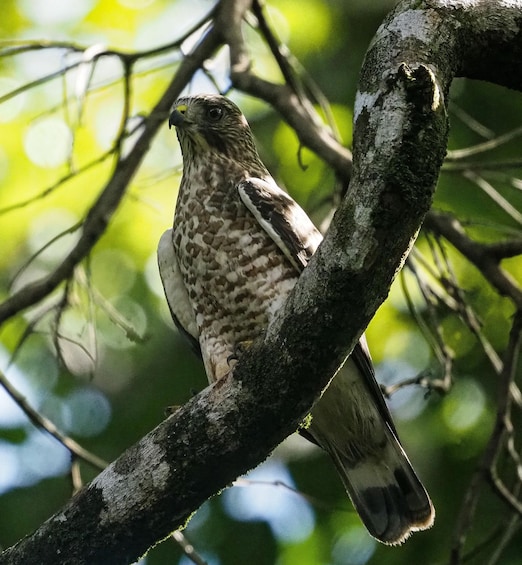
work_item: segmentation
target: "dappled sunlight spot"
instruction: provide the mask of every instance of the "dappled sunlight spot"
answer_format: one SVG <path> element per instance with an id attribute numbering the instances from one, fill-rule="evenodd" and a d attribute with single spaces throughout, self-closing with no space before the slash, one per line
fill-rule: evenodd
<path id="1" fill-rule="evenodd" d="M 64 399 L 64 409 L 63 420 L 67 430 L 72 434 L 83 437 L 91 437 L 100 434 L 106 427 L 110 421 L 111 415 L 111 407 L 107 398 L 98 390 L 91 388 L 82 388 L 75 390 Z"/>
<path id="2" fill-rule="evenodd" d="M 96 361 L 95 340 L 80 336 L 72 335 L 71 337 L 62 335 L 65 328 L 61 330 L 61 335 L 56 339 L 60 350 L 60 358 L 70 373 L 77 376 L 90 375 L 94 373 L 96 366 Z M 96 331 L 89 325 L 92 329 L 92 334 Z"/>
<path id="3" fill-rule="evenodd" d="M 35 24 L 45 26 L 72 24 L 82 19 L 91 10 L 95 3 L 95 0 L 69 0 L 65 2 L 62 0 L 19 0 L 17 4 L 23 15 Z"/>
<path id="4" fill-rule="evenodd" d="M 335 543 L 332 549 L 332 553 L 333 565 L 363 565 L 367 563 L 375 551 L 376 546 L 376 542 L 362 526 L 355 526 L 348 529 Z"/>
<path id="5" fill-rule="evenodd" d="M 94 125 L 94 135 L 97 143 L 102 150 L 110 150 L 114 145 L 121 126 L 122 114 L 122 106 L 120 102 L 111 99 L 105 102 L 100 103 L 96 109 L 95 118 L 91 123 Z"/>
<path id="6" fill-rule="evenodd" d="M 38 253 L 38 261 L 42 262 L 53 262 L 62 260 L 67 253 L 77 241 L 79 236 L 79 230 L 68 232 L 74 226 L 78 223 L 77 216 L 70 211 L 63 208 L 52 208 L 47 210 L 35 218 L 31 223 L 29 230 L 29 235 L 27 240 L 30 250 L 33 254 Z M 52 239 L 56 239 L 50 245 L 46 246 Z M 38 252 L 45 246 L 44 250 L 39 253 Z"/>
<path id="7" fill-rule="evenodd" d="M 64 421 L 64 405 L 63 398 L 51 393 L 49 393 L 41 397 L 37 407 L 39 414 L 47 418 L 61 431 L 66 430 L 66 424 Z"/>
<path id="8" fill-rule="evenodd" d="M 8 378 L 10 383 L 23 395 L 30 404 L 34 405 L 38 403 L 40 398 L 48 393 L 55 385 L 58 379 L 58 370 L 57 361 L 47 346 L 47 339 L 42 335 L 33 334 L 24 344 L 23 348 L 19 353 L 14 363 L 8 366 L 4 365 L 4 374 Z"/>
<path id="9" fill-rule="evenodd" d="M 25 93 L 21 93 L 15 97 L 0 104 L 0 122 L 8 122 L 16 118 L 23 108 L 27 97 Z M 22 83 L 19 81 L 9 77 L 0 77 L 0 97 L 20 87 Z"/>
<path id="10" fill-rule="evenodd" d="M 52 73 L 63 66 L 63 53 L 59 50 L 48 50 L 32 50 L 26 53 L 21 53 L 17 58 L 17 67 L 20 77 L 24 77 L 27 81 L 37 79 Z M 27 92 L 27 107 L 35 106 L 40 108 L 42 101 L 42 92 L 50 100 L 57 102 L 61 99 L 62 92 L 57 92 L 55 84 L 51 81 L 40 85 L 37 90 L 31 90 Z M 38 31 L 34 30 L 30 32 L 26 30 L 24 39 L 29 40 L 40 37 Z"/>
<path id="11" fill-rule="evenodd" d="M 309 503 L 297 493 L 292 491 L 278 483 L 294 488 L 294 483 L 288 469 L 282 462 L 272 459 L 252 471 L 245 477 L 237 482 L 237 485 L 225 491 L 222 499 L 225 510 L 232 518 L 242 521 L 255 521 L 262 520 L 268 523 L 274 534 L 279 540 L 290 543 L 305 540 L 312 532 L 315 525 L 315 515 Z"/>
<path id="12" fill-rule="evenodd" d="M 29 159 L 35 164 L 43 168 L 54 168 L 65 163 L 71 154 L 73 137 L 69 126 L 61 119 L 57 117 L 46 117 L 33 122 L 27 130 L 24 139 L 24 149 Z"/>
<path id="13" fill-rule="evenodd" d="M 273 136 L 273 147 L 281 157 L 281 161 L 278 166 L 277 175 L 283 184 L 286 184 L 293 197 L 305 206 L 307 200 L 318 188 L 324 178 L 325 172 L 325 165 L 315 154 L 308 149 L 299 146 L 299 141 L 294 131 L 285 123 L 281 122 L 276 129 Z M 307 168 L 303 171 L 303 164 Z"/>
<path id="14" fill-rule="evenodd" d="M 19 459 L 20 469 L 18 480 L 18 485 L 28 485 L 33 484 L 44 478 L 61 475 L 67 472 L 70 466 L 70 452 L 61 444 L 45 432 L 38 430 L 33 430 L 29 434 L 27 439 L 19 446 L 17 451 Z"/>
<path id="15" fill-rule="evenodd" d="M 75 85 L 75 90 L 77 95 L 83 95 L 87 84 L 86 80 L 92 72 L 88 85 L 91 90 L 113 83 L 118 80 L 117 91 L 123 89 L 123 83 L 122 78 L 124 73 L 124 69 L 120 58 L 116 56 L 104 56 L 95 60 L 95 66 L 89 60 L 82 68 L 82 72 L 79 79 Z M 113 109 L 119 108 L 116 112 L 116 116 L 121 117 L 124 106 L 123 100 L 110 95 L 110 91 L 101 91 L 89 101 L 96 108 L 102 106 L 106 107 L 109 103 Z M 91 47 L 102 53 L 107 48 L 103 42 L 99 42 Z M 94 51 L 91 55 L 95 55 Z"/>
<path id="16" fill-rule="evenodd" d="M 424 369 L 429 364 L 431 353 L 428 343 L 418 331 L 402 331 L 398 330 L 390 333 L 382 332 L 384 344 L 383 349 L 383 359 L 395 359 L 399 358 L 411 367 L 413 374 L 408 374 L 411 378 L 416 371 Z M 404 379 L 404 376 L 398 375 L 399 380 Z"/>
<path id="17" fill-rule="evenodd" d="M 326 3 L 319 0 L 302 0 L 298 3 L 293 0 L 282 0 L 272 5 L 272 11 L 276 9 L 281 11 L 288 22 L 291 22 L 291 27 L 294 33 L 289 36 L 288 41 L 290 48 L 295 55 L 307 53 L 311 52 L 311 46 L 313 46 L 313 50 L 318 51 L 323 47 L 329 47 L 329 42 L 335 44 L 338 34 L 333 34 L 331 30 L 335 28 L 335 21 L 332 20 L 333 13 Z"/>
<path id="18" fill-rule="evenodd" d="M 214 88 L 208 92 L 213 92 L 217 87 L 220 92 L 229 92 L 231 93 L 226 95 L 233 101 L 238 98 L 239 91 L 230 90 L 232 86 L 229 74 L 230 50 L 229 45 L 225 45 L 220 49 L 219 49 L 215 57 L 211 60 L 205 66 L 207 70 L 210 74 L 214 83 Z M 242 108 L 245 115 L 249 117 L 253 115 L 248 112 L 248 105 L 244 106 L 239 104 L 237 105 Z M 255 100 L 260 105 L 260 100 L 250 97 L 249 100 L 251 101 Z M 243 100 L 247 98 L 244 94 L 243 96 Z"/>
<path id="19" fill-rule="evenodd" d="M 449 395 L 443 399 L 442 410 L 443 421 L 452 431 L 463 435 L 477 425 L 482 418 L 486 407 L 486 399 L 485 394 L 480 384 L 470 379 L 464 379 L 460 378 L 456 382 Z"/>
<path id="20" fill-rule="evenodd" d="M 146 313 L 143 307 L 136 302 L 123 296 L 99 309 L 106 315 L 99 316 L 98 326 L 97 324 L 100 339 L 108 346 L 115 349 L 127 349 L 145 338 L 148 322 Z"/>
<path id="21" fill-rule="evenodd" d="M 156 13 L 154 18 L 149 18 L 142 23 L 137 31 L 134 45 L 135 49 L 140 50 L 150 49 L 162 44 L 171 44 L 173 36 L 181 36 L 187 32 L 206 14 L 210 11 L 213 3 L 206 0 L 179 0 L 175 2 L 164 3 L 162 9 Z M 122 0 L 126 2 L 135 2 L 144 0 Z"/>
<path id="22" fill-rule="evenodd" d="M 116 249 L 105 249 L 94 253 L 91 262 L 92 283 L 101 294 L 106 298 L 116 297 L 126 293 L 134 284 L 137 276 L 135 263 L 130 255 Z"/>
<path id="23" fill-rule="evenodd" d="M 0 494 L 8 491 L 18 484 L 18 479 L 22 470 L 20 466 L 17 449 L 17 446 L 7 442 L 0 441 L 0 460 L 2 463 L 0 466 Z"/>
<path id="24" fill-rule="evenodd" d="M 395 417 L 405 421 L 414 419 L 423 411 L 427 404 L 425 396 L 426 390 L 416 385 L 412 385 L 401 388 L 392 394 L 390 399 L 387 402 Z M 378 382 L 388 386 L 415 377 L 417 373 L 416 369 L 412 365 L 400 360 L 386 360 L 375 367 Z"/>
<path id="25" fill-rule="evenodd" d="M 445 342 L 451 349 L 456 357 L 462 357 L 469 353 L 476 345 L 476 338 L 470 330 L 466 327 L 460 319 L 455 316 L 447 316 L 442 323 L 442 336 Z"/>
<path id="26" fill-rule="evenodd" d="M 190 96 L 201 93 L 216 93 L 216 87 L 213 81 L 206 72 L 200 71 L 202 70 L 197 70 L 194 75 L 191 81 L 190 86 L 185 88 L 182 92 L 182 96 Z M 186 41 L 191 43 L 190 38 Z"/>
<path id="27" fill-rule="evenodd" d="M 412 385 L 400 389 L 393 394 L 389 402 L 389 406 L 395 418 L 399 420 L 406 421 L 412 420 L 418 417 L 423 412 L 427 405 L 426 396 L 426 389 L 416 385 Z"/>
<path id="28" fill-rule="evenodd" d="M 249 27 L 245 27 L 244 30 L 247 43 L 252 56 L 251 62 L 253 72 L 261 78 L 276 83 L 284 83 L 280 68 L 272 56 L 266 44 L 255 30 Z"/>
<path id="29" fill-rule="evenodd" d="M 0 388 L 0 428 L 5 429 L 12 429 L 17 428 L 24 424 L 27 420 L 27 418 L 24 413 L 15 401 L 7 394 L 3 388 Z"/>
<path id="30" fill-rule="evenodd" d="M 136 375 L 135 363 L 132 355 L 120 355 L 119 352 L 106 347 L 100 347 L 98 353 L 97 365 L 95 378 L 98 388 L 109 394 L 117 394 L 126 388 Z"/>
<path id="31" fill-rule="evenodd" d="M 138 141 L 143 133 L 143 127 L 145 122 L 143 120 L 140 116 L 132 116 L 127 119 L 126 126 L 126 131 L 130 133 L 125 136 L 122 144 L 121 153 L 122 158 L 126 158 L 133 150 L 135 145 Z"/>

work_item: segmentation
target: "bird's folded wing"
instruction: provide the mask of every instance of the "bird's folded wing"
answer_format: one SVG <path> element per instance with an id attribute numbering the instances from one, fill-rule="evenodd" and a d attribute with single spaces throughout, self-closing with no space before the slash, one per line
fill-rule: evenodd
<path id="1" fill-rule="evenodd" d="M 248 178 L 238 184 L 238 191 L 242 201 L 254 216 L 260 225 L 291 262 L 299 273 L 305 268 L 322 240 L 322 236 L 308 216 L 300 206 L 271 179 Z M 397 437 L 397 432 L 390 413 L 375 377 L 375 373 L 364 334 L 353 350 L 351 357 L 364 377 L 365 383 L 378 408 L 381 415 L 392 431 Z"/>
<path id="2" fill-rule="evenodd" d="M 158 246 L 157 254 L 159 271 L 170 311 L 175 324 L 182 334 L 187 338 L 195 352 L 199 355 L 201 355 L 195 313 L 190 301 L 182 276 L 173 244 L 172 237 L 172 228 L 163 233 Z"/>
<path id="3" fill-rule="evenodd" d="M 322 240 L 322 236 L 301 207 L 271 179 L 269 181 L 257 178 L 248 178 L 238 184 L 238 191 L 241 199 L 245 205 L 254 216 L 260 225 L 283 252 L 296 269 L 297 272 L 301 272 L 307 264 Z"/>

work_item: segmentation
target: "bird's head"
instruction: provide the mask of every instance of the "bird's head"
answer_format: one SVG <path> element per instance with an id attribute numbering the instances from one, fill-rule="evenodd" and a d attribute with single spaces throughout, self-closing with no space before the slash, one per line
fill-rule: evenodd
<path id="1" fill-rule="evenodd" d="M 223 96 L 207 94 L 180 98 L 175 103 L 169 118 L 169 127 L 175 126 L 184 156 L 187 151 L 196 152 L 202 156 L 208 152 L 218 153 L 231 159 L 239 161 L 250 160 L 258 161 L 259 160 L 252 133 L 246 119 L 236 104 Z"/>

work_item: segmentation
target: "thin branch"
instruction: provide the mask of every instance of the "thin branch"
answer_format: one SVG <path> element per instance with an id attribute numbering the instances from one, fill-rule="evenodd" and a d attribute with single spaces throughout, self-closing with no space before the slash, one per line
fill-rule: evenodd
<path id="1" fill-rule="evenodd" d="M 319 104 L 324 114 L 331 132 L 336 140 L 341 143 L 339 132 L 332 114 L 329 102 L 318 86 L 305 71 L 286 46 L 282 45 L 273 32 L 266 19 L 261 2 L 258 0 L 253 0 L 252 6 L 252 10 L 258 22 L 258 28 L 270 49 L 273 56 L 284 78 L 286 83 L 298 97 L 300 104 L 310 109 L 311 112 L 310 102 L 307 98 L 306 89 L 313 99 L 312 101 Z M 301 74 L 295 69 L 299 66 Z M 302 79 L 301 73 L 305 76 L 305 80 Z"/>
<path id="2" fill-rule="evenodd" d="M 188 541 L 186 537 L 180 530 L 177 530 L 172 533 L 172 537 L 179 546 L 180 546 L 187 558 L 197 565 L 208 565 L 207 561 L 206 561 L 197 553 L 192 544 Z"/>
<path id="3" fill-rule="evenodd" d="M 501 169 L 519 169 L 522 165 L 522 159 L 518 158 L 514 158 L 510 159 L 501 159 L 486 161 L 488 160 L 474 161 L 462 161 L 445 163 L 442 168 L 442 171 L 448 173 L 453 173 L 465 171 L 497 171 Z"/>
<path id="4" fill-rule="evenodd" d="M 474 241 L 466 235 L 461 223 L 451 215 L 432 211 L 426 217 L 424 226 L 444 237 L 472 263 L 478 268 L 486 279 L 501 295 L 510 297 L 520 310 L 522 306 L 522 289 L 509 273 L 505 271 L 499 266 L 497 257 L 488 254 L 488 247 Z"/>
<path id="5" fill-rule="evenodd" d="M 0 208 L 0 215 L 14 211 L 35 203 L 45 198 L 64 185 L 70 180 L 78 176 L 96 166 L 102 163 L 116 151 L 112 148 L 95 159 L 94 159 L 75 171 L 71 171 L 59 179 L 57 181 L 34 196 L 7 206 Z"/>
<path id="6" fill-rule="evenodd" d="M 522 239 L 518 240 L 513 240 L 493 243 L 491 244 L 485 244 L 486 253 L 490 255 L 493 259 L 499 262 L 503 259 L 511 258 L 522 254 Z"/>
<path id="7" fill-rule="evenodd" d="M 303 492 L 300 490 L 287 484 L 281 480 L 266 481 L 260 480 L 255 480 L 243 477 L 240 477 L 232 483 L 232 487 L 246 487 L 258 485 L 261 486 L 269 486 L 284 489 L 298 496 L 316 508 L 331 511 L 336 510 L 342 512 L 355 513 L 353 506 L 334 504 L 330 504 L 322 499 L 316 497 Z"/>
<path id="8" fill-rule="evenodd" d="M 83 481 L 81 476 L 81 472 L 80 463 L 78 458 L 73 456 L 72 459 L 70 477 L 71 475 L 71 482 L 73 495 L 77 493 L 83 486 Z"/>
<path id="9" fill-rule="evenodd" d="M 32 423 L 37 427 L 44 430 L 57 440 L 73 454 L 82 459 L 99 470 L 103 470 L 108 464 L 106 461 L 88 451 L 70 437 L 62 433 L 50 420 L 43 416 L 29 404 L 27 400 L 10 382 L 3 372 L 0 372 L 0 384 L 9 395 L 23 411 Z"/>
<path id="10" fill-rule="evenodd" d="M 487 564 L 488 565 L 495 565 L 499 563 L 501 558 L 509 543 L 517 532 L 521 527 L 521 520 L 520 515 L 514 513 L 508 522 L 507 526 L 503 525 L 500 532 L 499 540 L 493 549 L 493 552 Z"/>
<path id="11" fill-rule="evenodd" d="M 441 328 L 438 322 L 434 300 L 438 301 L 437 294 L 433 291 L 432 287 L 419 271 L 416 267 L 410 255 L 405 265 L 414 275 L 427 307 L 429 319 L 429 323 L 425 321 L 421 313 L 417 310 L 409 292 L 404 275 L 404 269 L 401 273 L 401 284 L 408 306 L 410 312 L 429 343 L 440 365 L 443 369 L 443 374 L 442 378 L 430 380 L 430 387 L 443 394 L 448 392 L 452 385 L 452 377 L 453 355 L 443 338 Z"/>
<path id="12" fill-rule="evenodd" d="M 302 145 L 308 147 L 333 168 L 337 176 L 346 184 L 350 179 L 352 166 L 351 152 L 342 146 L 327 129 L 307 98 L 301 98 L 289 84 L 279 84 L 267 81 L 252 74 L 250 70 L 251 62 L 241 29 L 243 18 L 250 5 L 249 0 L 242 0 L 241 2 L 223 3 L 216 22 L 220 28 L 230 49 L 231 72 L 230 77 L 234 87 L 267 102 L 279 112 L 283 118 L 296 132 Z M 294 79 L 286 61 L 281 55 L 276 40 L 273 47 L 277 54 L 285 73 L 291 73 L 290 84 L 294 84 Z M 297 92 L 301 92 L 301 88 L 297 88 Z"/>
<path id="13" fill-rule="evenodd" d="M 139 60 L 156 56 L 180 47 L 189 37 L 202 28 L 212 19 L 217 7 L 214 6 L 211 11 L 181 36 L 173 42 L 150 49 L 141 51 L 131 52 L 113 49 L 103 49 L 96 53 L 91 59 L 93 63 L 99 58 L 115 56 L 130 65 Z M 21 45 L 16 45 L 12 48 L 6 47 L 0 53 L 0 58 L 16 55 L 32 50 L 53 49 L 64 49 L 78 53 L 84 53 L 89 50 L 90 46 L 80 46 L 72 42 L 52 41 L 44 41 L 40 40 L 35 42 L 23 41 Z M 61 76 L 85 63 L 83 58 L 78 61 L 51 73 L 25 84 L 20 87 L 0 96 L 0 104 L 25 92 Z M 16 42 L 10 41 L 1 44 L 11 44 Z"/>
<path id="14" fill-rule="evenodd" d="M 495 137 L 495 132 L 487 127 L 472 116 L 462 108 L 454 101 L 450 100 L 449 107 L 450 111 L 458 117 L 461 121 L 464 124 L 472 131 L 476 133 L 482 137 L 488 139 Z"/>
<path id="15" fill-rule="evenodd" d="M 426 389 L 428 391 L 436 391 L 442 394 L 446 394 L 449 390 L 451 386 L 451 363 L 444 367 L 444 373 L 442 378 L 438 379 L 433 379 L 431 371 L 427 370 L 423 370 L 417 375 L 407 379 L 403 379 L 396 383 L 389 385 L 380 384 L 380 388 L 384 396 L 389 399 L 395 393 L 404 388 L 411 386 L 419 386 Z"/>
<path id="16" fill-rule="evenodd" d="M 505 198 L 487 181 L 476 173 L 470 170 L 463 172 L 462 176 L 474 183 L 488 196 L 492 199 L 494 203 L 498 206 L 516 222 L 522 226 L 522 214 Z"/>
<path id="17" fill-rule="evenodd" d="M 446 160 L 451 161 L 457 161 L 495 149 L 517 138 L 522 136 L 522 126 L 510 131 L 502 135 L 498 136 L 476 145 L 467 148 L 449 151 L 447 153 Z"/>
<path id="18" fill-rule="evenodd" d="M 462 551 L 476 511 L 478 500 L 483 492 L 483 484 L 485 480 L 489 480 L 490 484 L 496 493 L 511 507 L 513 511 L 522 516 L 522 503 L 518 501 L 498 478 L 495 471 L 496 461 L 504 443 L 505 437 L 511 427 L 509 414 L 511 403 L 511 386 L 514 380 L 522 337 L 522 310 L 518 310 L 514 317 L 507 349 L 505 353 L 502 372 L 500 376 L 497 407 L 496 421 L 489 440 L 480 462 L 473 475 L 465 495 L 457 522 L 450 557 L 450 564 L 456 565 L 462 562 Z"/>
<path id="19" fill-rule="evenodd" d="M 142 132 L 135 144 L 126 156 L 118 162 L 112 176 L 85 218 L 81 235 L 75 246 L 58 267 L 48 275 L 39 280 L 24 287 L 0 304 L 0 325 L 21 311 L 38 302 L 71 276 L 74 269 L 88 254 L 104 232 L 126 191 L 128 186 L 159 127 L 163 124 L 172 103 L 179 95 L 186 84 L 205 59 L 209 57 L 219 45 L 218 35 L 211 29 L 195 49 L 192 55 L 185 58 L 176 75 L 149 116 L 143 122 Z"/>
<path id="20" fill-rule="evenodd" d="M 71 235 L 78 231 L 83 225 L 83 221 L 80 221 L 75 224 L 61 231 L 61 232 L 54 236 L 43 245 L 28 258 L 17 271 L 14 275 L 11 281 L 11 285 L 12 287 L 17 280 L 29 267 L 35 260 L 51 246 L 62 238 L 67 235 Z"/>
<path id="21" fill-rule="evenodd" d="M 265 40 L 281 72 L 286 83 L 298 97 L 301 103 L 305 102 L 306 97 L 299 79 L 296 74 L 286 55 L 283 50 L 283 47 L 268 24 L 265 17 L 262 6 L 258 0 L 253 0 L 252 5 L 252 11 L 257 19 L 258 24 L 258 28 Z"/>

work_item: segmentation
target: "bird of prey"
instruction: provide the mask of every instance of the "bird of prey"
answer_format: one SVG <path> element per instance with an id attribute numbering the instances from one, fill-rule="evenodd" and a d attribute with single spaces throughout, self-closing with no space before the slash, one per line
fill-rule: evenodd
<path id="1" fill-rule="evenodd" d="M 162 235 L 158 249 L 158 264 L 168 304 L 176 325 L 201 355 L 211 384 L 228 374 L 241 348 L 261 335 L 280 308 L 323 238 L 300 206 L 278 186 L 260 159 L 248 123 L 238 107 L 227 98 L 215 94 L 179 98 L 169 118 L 169 126 L 175 126 L 183 157 L 183 173 L 176 206 L 173 227 Z M 400 544 L 413 532 L 430 527 L 435 519 L 430 498 L 414 471 L 400 443 L 391 416 L 379 389 L 364 336 L 312 410 L 310 425 L 301 433 L 329 453 L 357 511 L 371 535 L 385 544 Z"/>

